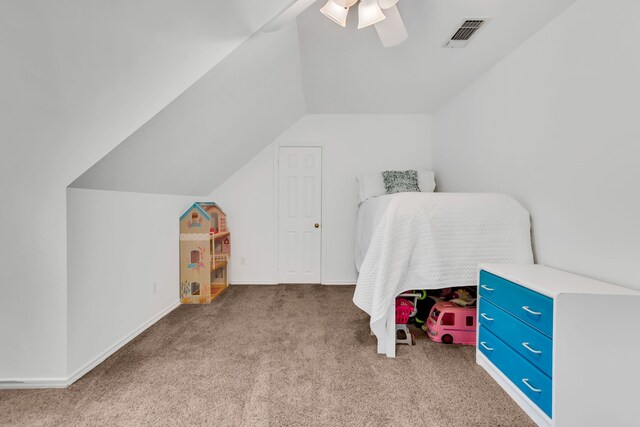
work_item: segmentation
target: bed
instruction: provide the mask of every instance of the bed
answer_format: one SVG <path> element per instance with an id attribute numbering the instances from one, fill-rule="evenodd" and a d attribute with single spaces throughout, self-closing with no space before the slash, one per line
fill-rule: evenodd
<path id="1" fill-rule="evenodd" d="M 438 193 L 421 192 L 386 195 L 370 198 L 360 204 L 357 218 L 355 259 L 359 275 L 353 300 L 356 305 L 371 316 L 370 325 L 378 340 L 378 352 L 395 357 L 395 297 L 405 291 L 416 289 L 435 289 L 459 286 L 476 283 L 477 268 L 480 263 L 508 263 L 533 264 L 529 213 L 514 199 L 502 194 Z"/>

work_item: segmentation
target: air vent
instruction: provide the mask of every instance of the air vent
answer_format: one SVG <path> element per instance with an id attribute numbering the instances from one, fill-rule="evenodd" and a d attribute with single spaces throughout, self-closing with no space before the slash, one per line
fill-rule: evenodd
<path id="1" fill-rule="evenodd" d="M 454 33 L 447 42 L 444 47 L 451 48 L 461 48 L 466 46 L 474 35 L 486 24 L 487 20 L 485 19 L 469 19 L 462 22 L 460 26 Z"/>

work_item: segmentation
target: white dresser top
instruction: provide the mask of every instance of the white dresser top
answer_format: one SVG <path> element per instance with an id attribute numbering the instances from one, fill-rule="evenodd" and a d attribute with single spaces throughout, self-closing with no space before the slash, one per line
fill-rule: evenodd
<path id="1" fill-rule="evenodd" d="M 640 296 L 640 292 L 619 286 L 573 274 L 542 265 L 496 264 L 480 264 L 481 269 L 515 283 L 519 284 L 539 293 L 554 298 L 560 294 L 600 294 Z"/>

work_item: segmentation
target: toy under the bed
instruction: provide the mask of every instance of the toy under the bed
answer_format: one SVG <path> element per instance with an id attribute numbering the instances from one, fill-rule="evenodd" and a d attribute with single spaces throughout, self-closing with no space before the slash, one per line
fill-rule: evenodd
<path id="1" fill-rule="evenodd" d="M 396 325 L 396 344 L 402 344 L 415 345 L 415 338 L 408 328 L 407 324 L 410 318 L 418 312 L 415 307 L 415 303 L 411 303 L 407 298 L 396 298 L 396 303 L 395 307 L 396 313 L 395 321 Z M 404 294 L 401 296 L 406 297 L 418 296 L 417 294 Z M 404 337 L 400 334 L 397 332 L 404 332 Z"/>
<path id="2" fill-rule="evenodd" d="M 395 357 L 395 298 L 411 289 L 438 289 L 476 282 L 478 264 L 485 262 L 524 264 L 533 264 L 529 213 L 516 201 L 508 196 L 497 194 L 429 193 L 397 193 L 391 198 L 374 230 L 365 258 L 360 269 L 353 300 L 356 305 L 371 316 L 370 325 L 378 340 L 377 351 L 391 357 Z"/>

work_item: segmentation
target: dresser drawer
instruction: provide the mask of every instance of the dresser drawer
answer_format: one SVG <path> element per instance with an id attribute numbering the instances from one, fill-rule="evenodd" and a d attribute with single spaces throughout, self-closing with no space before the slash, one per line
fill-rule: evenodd
<path id="1" fill-rule="evenodd" d="M 501 308 L 550 337 L 553 337 L 553 301 L 552 299 L 494 275 L 485 271 L 481 271 L 479 291 L 481 297 L 486 298 Z"/>
<path id="2" fill-rule="evenodd" d="M 505 342 L 513 349 L 539 369 L 543 371 L 547 376 L 552 377 L 552 340 L 548 337 L 540 332 L 532 328 L 518 319 L 499 308 L 485 298 L 481 298 L 478 311 L 478 322 Z"/>
<path id="3" fill-rule="evenodd" d="M 517 353 L 483 326 L 480 325 L 478 345 L 478 349 L 519 389 L 537 406 L 546 414 L 551 418 L 552 416 L 552 380 L 544 374 Z"/>

